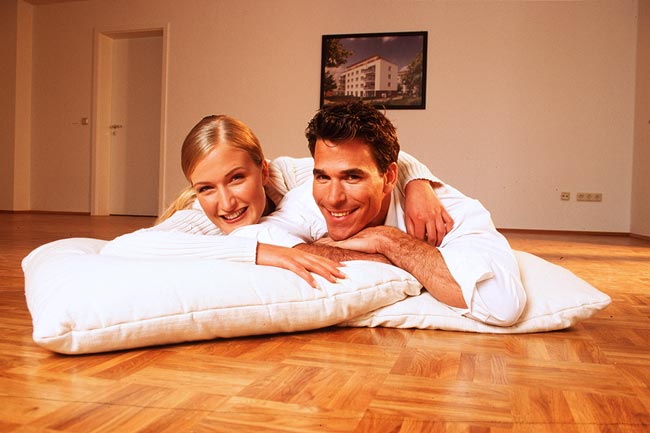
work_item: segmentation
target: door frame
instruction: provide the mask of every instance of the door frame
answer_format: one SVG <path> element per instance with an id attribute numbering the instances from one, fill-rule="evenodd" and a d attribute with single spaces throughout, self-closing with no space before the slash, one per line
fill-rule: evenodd
<path id="1" fill-rule="evenodd" d="M 91 215 L 110 215 L 110 165 L 111 131 L 109 127 L 111 122 L 112 76 L 112 60 L 113 40 L 120 39 L 162 36 L 161 107 L 160 114 L 160 138 L 158 196 L 158 214 L 162 212 L 166 198 L 164 197 L 166 173 L 167 111 L 169 28 L 169 23 L 162 25 L 104 29 L 94 29 L 93 83 L 93 100 L 91 114 L 91 183 L 90 211 Z"/>

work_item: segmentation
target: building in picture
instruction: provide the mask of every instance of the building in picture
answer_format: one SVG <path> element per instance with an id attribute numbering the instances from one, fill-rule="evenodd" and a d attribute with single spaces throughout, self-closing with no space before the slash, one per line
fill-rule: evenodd
<path id="1" fill-rule="evenodd" d="M 408 74 L 409 70 L 409 66 L 403 66 L 399 72 L 398 71 L 399 81 L 401 86 L 400 90 L 402 94 L 411 94 L 415 93 L 415 89 L 411 88 L 407 85 L 405 84 L 407 80 L 403 78 Z"/>
<path id="2" fill-rule="evenodd" d="M 376 55 L 356 63 L 346 68 L 341 75 L 339 85 L 343 92 L 346 96 L 361 97 L 388 97 L 397 93 L 399 82 L 398 66 L 394 63 L 380 56 Z"/>

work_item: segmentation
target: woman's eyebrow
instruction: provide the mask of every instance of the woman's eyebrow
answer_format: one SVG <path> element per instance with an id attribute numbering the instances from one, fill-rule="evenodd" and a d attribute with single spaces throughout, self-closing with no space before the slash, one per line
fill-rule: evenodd
<path id="1" fill-rule="evenodd" d="M 234 173 L 241 170 L 247 169 L 243 166 L 238 166 L 233 168 L 223 175 L 224 179 L 230 176 Z M 198 181 L 192 184 L 192 186 L 200 184 L 213 184 L 214 182 L 206 180 L 204 181 Z"/>

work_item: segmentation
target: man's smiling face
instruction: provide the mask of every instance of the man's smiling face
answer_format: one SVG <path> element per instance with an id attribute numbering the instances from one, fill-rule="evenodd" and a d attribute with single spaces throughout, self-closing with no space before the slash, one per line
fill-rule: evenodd
<path id="1" fill-rule="evenodd" d="M 397 173 L 396 164 L 392 164 L 384 174 L 380 173 L 368 144 L 357 138 L 343 142 L 334 143 L 320 139 L 316 142 L 314 154 L 314 173 L 313 196 L 325 219 L 330 237 L 335 240 L 347 239 L 367 227 L 380 225 L 384 223 L 390 202 L 390 195 L 396 181 Z"/>

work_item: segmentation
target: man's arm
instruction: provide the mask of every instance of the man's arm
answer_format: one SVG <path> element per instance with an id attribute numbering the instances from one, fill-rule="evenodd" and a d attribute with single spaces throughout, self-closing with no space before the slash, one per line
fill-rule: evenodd
<path id="1" fill-rule="evenodd" d="M 467 308 L 460 286 L 452 276 L 439 250 L 435 247 L 395 228 L 386 226 L 378 226 L 365 229 L 347 240 L 336 242 L 337 247 L 373 254 L 377 253 L 383 255 L 394 265 L 412 274 L 426 289 L 433 296 L 438 300 L 452 307 Z"/>

